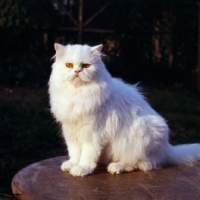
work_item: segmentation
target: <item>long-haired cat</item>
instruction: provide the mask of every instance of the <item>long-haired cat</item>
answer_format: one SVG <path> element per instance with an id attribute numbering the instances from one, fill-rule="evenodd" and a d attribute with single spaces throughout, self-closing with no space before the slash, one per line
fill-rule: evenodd
<path id="1" fill-rule="evenodd" d="M 64 138 L 67 145 L 70 159 L 64 162 L 61 166 L 62 171 L 69 171 L 70 175 L 83 177 L 92 173 L 99 162 L 106 164 L 108 172 L 112 174 L 119 174 L 123 172 L 129 172 L 138 169 L 146 171 L 159 168 L 167 164 L 177 164 L 188 163 L 200 160 L 200 144 L 192 144 L 172 146 L 168 143 L 169 133 L 169 128 L 162 116 L 152 109 L 138 89 L 136 85 L 129 85 L 118 79 L 112 77 L 106 69 L 102 61 L 101 56 L 102 45 L 91 47 L 87 45 L 69 45 L 63 46 L 59 44 L 55 44 L 56 53 L 49 84 L 49 89 L 51 110 L 57 122 L 61 124 Z"/>

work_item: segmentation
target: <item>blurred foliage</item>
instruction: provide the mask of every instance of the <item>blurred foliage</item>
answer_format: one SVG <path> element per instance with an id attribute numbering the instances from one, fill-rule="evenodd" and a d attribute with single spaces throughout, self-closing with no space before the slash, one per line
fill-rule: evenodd
<path id="1" fill-rule="evenodd" d="M 55 13 L 52 5 L 50 0 L 42 0 L 44 1 L 36 0 L 31 0 L 27 1 L 19 0 L 1 0 L 0 5 L 0 25 L 3 29 L 12 28 L 14 32 L 14 33 L 24 31 L 22 30 L 32 26 L 36 26 L 37 27 L 47 25 L 49 24 L 54 25 L 54 22 L 58 19 L 54 18 L 56 17 L 56 13 Z"/>
<path id="2" fill-rule="evenodd" d="M 127 15 L 118 15 L 119 20 L 115 20 L 119 22 L 117 28 L 121 35 L 120 42 L 120 57 L 117 63 L 121 63 L 122 66 L 120 70 L 116 72 L 119 77 L 120 73 L 130 81 L 134 80 L 138 81 L 142 80 L 152 82 L 159 82 L 167 84 L 174 84 L 175 82 L 179 82 L 188 87 L 196 87 L 191 83 L 195 84 L 196 80 L 196 75 L 195 71 L 197 63 L 197 51 L 198 7 L 195 0 L 188 3 L 182 0 L 171 1 L 167 0 L 159 1 L 145 1 L 147 0 L 129 1 L 128 5 L 119 0 L 123 4 L 119 7 L 123 10 L 126 10 Z M 159 42 L 159 52 L 161 56 L 160 60 L 156 57 L 155 46 L 155 38 L 157 38 Z M 171 68 L 169 66 L 169 57 L 170 49 L 173 55 L 173 62 Z"/>
<path id="3" fill-rule="evenodd" d="M 114 76 L 119 76 L 131 82 L 141 81 L 150 82 L 161 82 L 167 84 L 174 84 L 178 82 L 189 88 L 196 89 L 197 44 L 198 24 L 198 6 L 195 0 L 186 1 L 180 0 L 120 0 L 115 0 L 98 16 L 83 28 L 94 29 L 113 30 L 113 33 L 83 32 L 83 42 L 92 45 L 99 43 L 103 43 L 105 47 L 104 50 L 108 56 L 105 60 L 109 70 Z M 79 1 L 71 0 L 66 1 L 58 0 L 32 0 L 28 1 L 16 0 L 1 0 L 0 5 L 0 43 L 1 47 L 0 54 L 0 83 L 29 85 L 38 86 L 46 84 L 50 73 L 50 58 L 54 55 L 53 42 L 59 42 L 63 44 L 70 43 L 77 43 L 77 31 L 68 31 L 64 28 L 74 27 L 74 23 L 69 18 L 66 14 L 63 8 L 69 12 L 76 21 L 78 20 Z M 104 0 L 83 0 L 83 24 L 92 16 L 110 1 Z M 63 7 L 57 6 L 59 2 Z M 172 55 L 172 60 L 170 61 L 170 55 Z"/>
<path id="4" fill-rule="evenodd" d="M 41 1 L 37 0 L 24 1 L 22 0 L 2 0 L 0 3 L 0 43 L 1 47 L 0 52 L 0 71 L 1 83 L 11 84 L 15 84 L 19 82 L 19 81 L 29 85 L 37 86 L 45 83 L 49 75 L 50 68 L 44 67 L 51 62 L 50 61 L 48 49 L 47 38 L 46 33 L 41 30 L 42 26 L 46 26 L 49 24 L 54 25 L 54 22 L 56 22 L 56 14 L 52 6 L 48 0 Z"/>
<path id="5" fill-rule="evenodd" d="M 0 7 L 1 11 L 0 16 L 0 26 L 4 28 L 12 28 L 16 27 L 19 28 L 18 31 L 22 30 L 25 24 L 26 24 L 30 21 L 29 14 L 29 5 L 33 3 L 30 0 L 28 4 L 26 1 L 24 5 L 22 2 L 23 1 L 18 0 L 17 1 L 11 0 L 2 0 L 0 3 Z"/>

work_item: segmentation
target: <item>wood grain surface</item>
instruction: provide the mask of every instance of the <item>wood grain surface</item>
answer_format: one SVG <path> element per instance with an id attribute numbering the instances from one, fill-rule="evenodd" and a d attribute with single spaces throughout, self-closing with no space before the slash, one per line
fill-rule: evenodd
<path id="1" fill-rule="evenodd" d="M 60 156 L 32 164 L 21 170 L 14 176 L 12 183 L 12 190 L 17 199 L 28 200 L 105 200 L 180 200 L 200 200 L 200 162 L 194 164 L 190 166 L 188 165 L 180 165 L 169 167 L 163 169 L 155 170 L 145 173 L 141 171 L 137 171 L 129 173 L 125 173 L 120 175 L 112 175 L 107 172 L 105 166 L 98 166 L 94 173 L 92 175 L 85 177 L 72 177 L 69 173 L 65 173 L 60 170 L 60 166 L 62 162 L 69 158 L 65 156 Z"/>

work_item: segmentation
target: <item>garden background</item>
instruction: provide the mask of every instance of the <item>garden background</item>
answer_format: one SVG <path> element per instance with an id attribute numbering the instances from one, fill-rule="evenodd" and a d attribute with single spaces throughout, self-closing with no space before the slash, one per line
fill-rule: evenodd
<path id="1" fill-rule="evenodd" d="M 200 142 L 200 46 L 200 7 L 198 1 L 192 0 L 98 0 L 31 0 L 27 1 L 19 0 L 0 0 L 0 135 L 0 199 L 14 199 L 10 187 L 11 180 L 18 170 L 32 163 L 43 159 L 66 154 L 66 149 L 61 137 L 59 126 L 50 115 L 49 108 L 47 86 L 52 64 L 51 57 L 55 54 L 54 43 L 69 44 L 87 44 L 91 45 L 104 44 L 103 52 L 108 56 L 103 58 L 109 71 L 113 76 L 121 78 L 130 83 L 140 83 L 149 102 L 156 110 L 166 118 L 171 129 L 170 142 L 174 144 Z"/>

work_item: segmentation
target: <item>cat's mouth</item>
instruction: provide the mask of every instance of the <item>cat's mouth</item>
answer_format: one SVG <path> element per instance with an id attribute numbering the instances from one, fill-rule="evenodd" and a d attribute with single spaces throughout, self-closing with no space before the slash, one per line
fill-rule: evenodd
<path id="1" fill-rule="evenodd" d="M 75 76 L 74 74 L 73 80 L 75 81 L 79 81 L 77 82 L 82 81 L 82 79 L 80 75 L 81 74 L 77 74 Z"/>
<path id="2" fill-rule="evenodd" d="M 74 79 L 80 79 L 80 77 L 77 73 L 74 77 Z"/>
<path id="3" fill-rule="evenodd" d="M 77 74 L 73 76 L 72 79 L 74 83 L 83 84 L 83 82 L 89 82 L 88 79 L 87 80 L 83 74 Z"/>

